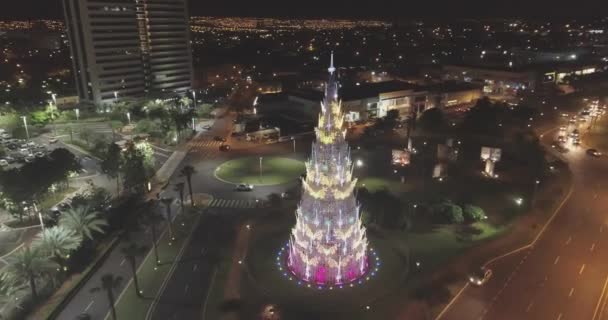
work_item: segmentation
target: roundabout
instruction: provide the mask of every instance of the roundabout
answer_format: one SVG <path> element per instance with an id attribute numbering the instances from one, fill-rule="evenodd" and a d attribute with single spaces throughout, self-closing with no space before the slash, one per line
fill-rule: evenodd
<path id="1" fill-rule="evenodd" d="M 270 157 L 247 157 L 230 160 L 223 163 L 216 168 L 214 172 L 215 178 L 226 183 L 235 184 L 249 184 L 259 186 L 269 186 L 287 183 L 298 179 L 300 175 L 305 172 L 305 167 L 303 162 L 298 160 L 282 157 L 268 156 Z"/>

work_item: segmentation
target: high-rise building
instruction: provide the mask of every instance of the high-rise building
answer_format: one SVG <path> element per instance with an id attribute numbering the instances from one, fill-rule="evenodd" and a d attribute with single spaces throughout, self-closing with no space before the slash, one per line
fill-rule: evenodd
<path id="1" fill-rule="evenodd" d="M 358 179 L 353 178 L 353 163 L 350 156 L 350 149 L 345 139 L 344 116 L 338 96 L 338 88 L 332 54 L 332 62 L 329 71 L 329 80 L 326 86 L 324 99 L 321 106 L 318 125 L 315 131 L 317 141 L 313 143 L 311 157 L 306 163 L 306 177 L 302 182 L 302 198 L 296 212 L 296 223 L 292 231 L 288 250 L 287 267 L 297 278 L 311 284 L 325 286 L 338 286 L 352 282 L 364 276 L 369 269 L 368 258 L 368 243 L 365 230 L 360 219 L 359 208 L 353 192 Z"/>
<path id="2" fill-rule="evenodd" d="M 77 90 L 81 101 L 103 104 L 112 103 L 122 98 L 142 96 L 148 92 L 174 92 L 183 93 L 190 89 L 192 81 L 191 54 L 189 39 L 189 17 L 185 0 L 64 0 L 64 7 L 67 30 L 70 43 Z"/>

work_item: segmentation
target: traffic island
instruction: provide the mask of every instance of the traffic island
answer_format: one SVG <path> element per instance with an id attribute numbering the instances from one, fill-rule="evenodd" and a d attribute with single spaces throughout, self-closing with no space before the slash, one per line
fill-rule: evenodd
<path id="1" fill-rule="evenodd" d="M 224 182 L 232 184 L 249 184 L 259 186 L 269 186 L 282 184 L 297 180 L 305 171 L 305 166 L 303 162 L 298 160 L 282 157 L 266 156 L 268 157 L 247 157 L 230 160 L 217 167 L 214 174 L 217 179 Z"/>

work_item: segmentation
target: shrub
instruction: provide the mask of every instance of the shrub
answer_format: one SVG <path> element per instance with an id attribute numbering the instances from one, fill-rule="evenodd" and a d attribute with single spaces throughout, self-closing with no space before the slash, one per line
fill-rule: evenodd
<path id="1" fill-rule="evenodd" d="M 464 206 L 463 215 L 464 213 L 464 219 L 468 222 L 474 222 L 482 220 L 485 218 L 485 214 L 483 209 L 477 206 L 471 205 L 472 204 L 468 204 Z"/>

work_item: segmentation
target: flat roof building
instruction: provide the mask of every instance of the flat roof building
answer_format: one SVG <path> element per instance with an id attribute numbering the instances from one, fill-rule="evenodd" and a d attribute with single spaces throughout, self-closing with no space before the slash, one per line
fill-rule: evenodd
<path id="1" fill-rule="evenodd" d="M 77 90 L 81 101 L 99 105 L 113 103 L 122 99 L 142 96 L 151 91 L 184 93 L 191 88 L 192 78 L 192 63 L 189 39 L 188 14 L 185 0 L 64 0 L 64 11 L 72 58 Z"/>

